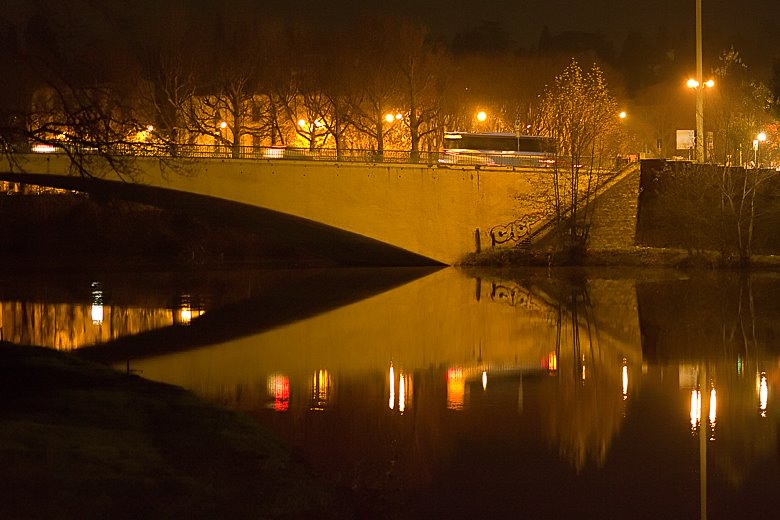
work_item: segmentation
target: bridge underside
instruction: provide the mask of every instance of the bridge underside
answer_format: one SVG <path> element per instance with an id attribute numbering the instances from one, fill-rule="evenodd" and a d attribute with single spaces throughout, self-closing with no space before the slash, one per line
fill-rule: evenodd
<path id="1" fill-rule="evenodd" d="M 141 203 L 194 216 L 215 224 L 238 228 L 259 235 L 267 248 L 267 255 L 264 259 L 273 260 L 282 258 L 287 259 L 297 252 L 309 259 L 313 258 L 325 263 L 353 266 L 432 266 L 441 264 L 423 256 L 353 233 L 305 219 L 254 206 L 196 194 L 168 190 L 151 186 L 90 178 L 34 174 L 30 175 L 17 173 L 11 174 L 0 173 L 0 180 L 78 191 L 100 199 L 118 199 Z"/>

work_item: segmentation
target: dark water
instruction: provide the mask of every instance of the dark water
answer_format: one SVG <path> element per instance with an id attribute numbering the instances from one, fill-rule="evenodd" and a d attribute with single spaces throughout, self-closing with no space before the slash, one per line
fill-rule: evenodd
<path id="1" fill-rule="evenodd" d="M 780 275 L 768 274 L 591 271 L 586 274 L 569 271 L 474 272 L 458 270 L 368 269 L 100 276 L 0 278 L 0 325 L 4 340 L 72 349 L 151 379 L 180 385 L 211 401 L 245 412 L 276 432 L 319 472 L 355 492 L 361 514 L 371 518 L 780 518 L 780 486 L 777 388 L 780 383 Z"/>

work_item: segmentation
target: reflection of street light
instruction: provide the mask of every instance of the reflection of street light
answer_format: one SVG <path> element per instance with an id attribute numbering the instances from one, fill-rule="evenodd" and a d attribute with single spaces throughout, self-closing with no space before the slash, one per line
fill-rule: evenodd
<path id="1" fill-rule="evenodd" d="M 759 382 L 759 412 L 761 417 L 766 417 L 767 415 L 768 388 L 766 374 L 763 372 L 761 372 Z"/>

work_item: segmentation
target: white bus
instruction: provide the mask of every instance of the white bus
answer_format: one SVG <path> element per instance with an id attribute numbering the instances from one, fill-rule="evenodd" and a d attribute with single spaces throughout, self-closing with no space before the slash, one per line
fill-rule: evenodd
<path id="1" fill-rule="evenodd" d="M 551 138 L 510 133 L 480 133 L 446 132 L 444 136 L 444 155 L 439 162 L 447 164 L 496 165 L 507 166 L 548 167 L 555 163 L 555 141 Z"/>

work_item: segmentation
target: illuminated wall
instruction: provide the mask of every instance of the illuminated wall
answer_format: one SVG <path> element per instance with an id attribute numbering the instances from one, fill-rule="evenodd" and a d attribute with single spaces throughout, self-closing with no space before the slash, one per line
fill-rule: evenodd
<path id="1" fill-rule="evenodd" d="M 509 223 L 536 209 L 531 202 L 520 202 L 523 196 L 549 183 L 549 172 L 474 169 L 470 167 L 429 167 L 424 165 L 336 163 L 322 161 L 189 159 L 159 161 L 155 158 L 137 158 L 134 163 L 138 168 L 136 181 L 142 184 L 215 197 L 256 206 L 303 218 L 377 240 L 447 264 L 454 264 L 477 248 L 477 229 L 481 248 L 486 250 L 491 244 L 489 232 L 492 227 Z M 65 157 L 47 153 L 18 157 L 26 173 L 68 175 L 70 165 Z M 96 174 L 110 180 L 116 180 L 116 173 Z M 101 169 L 96 164 L 91 171 Z"/>

